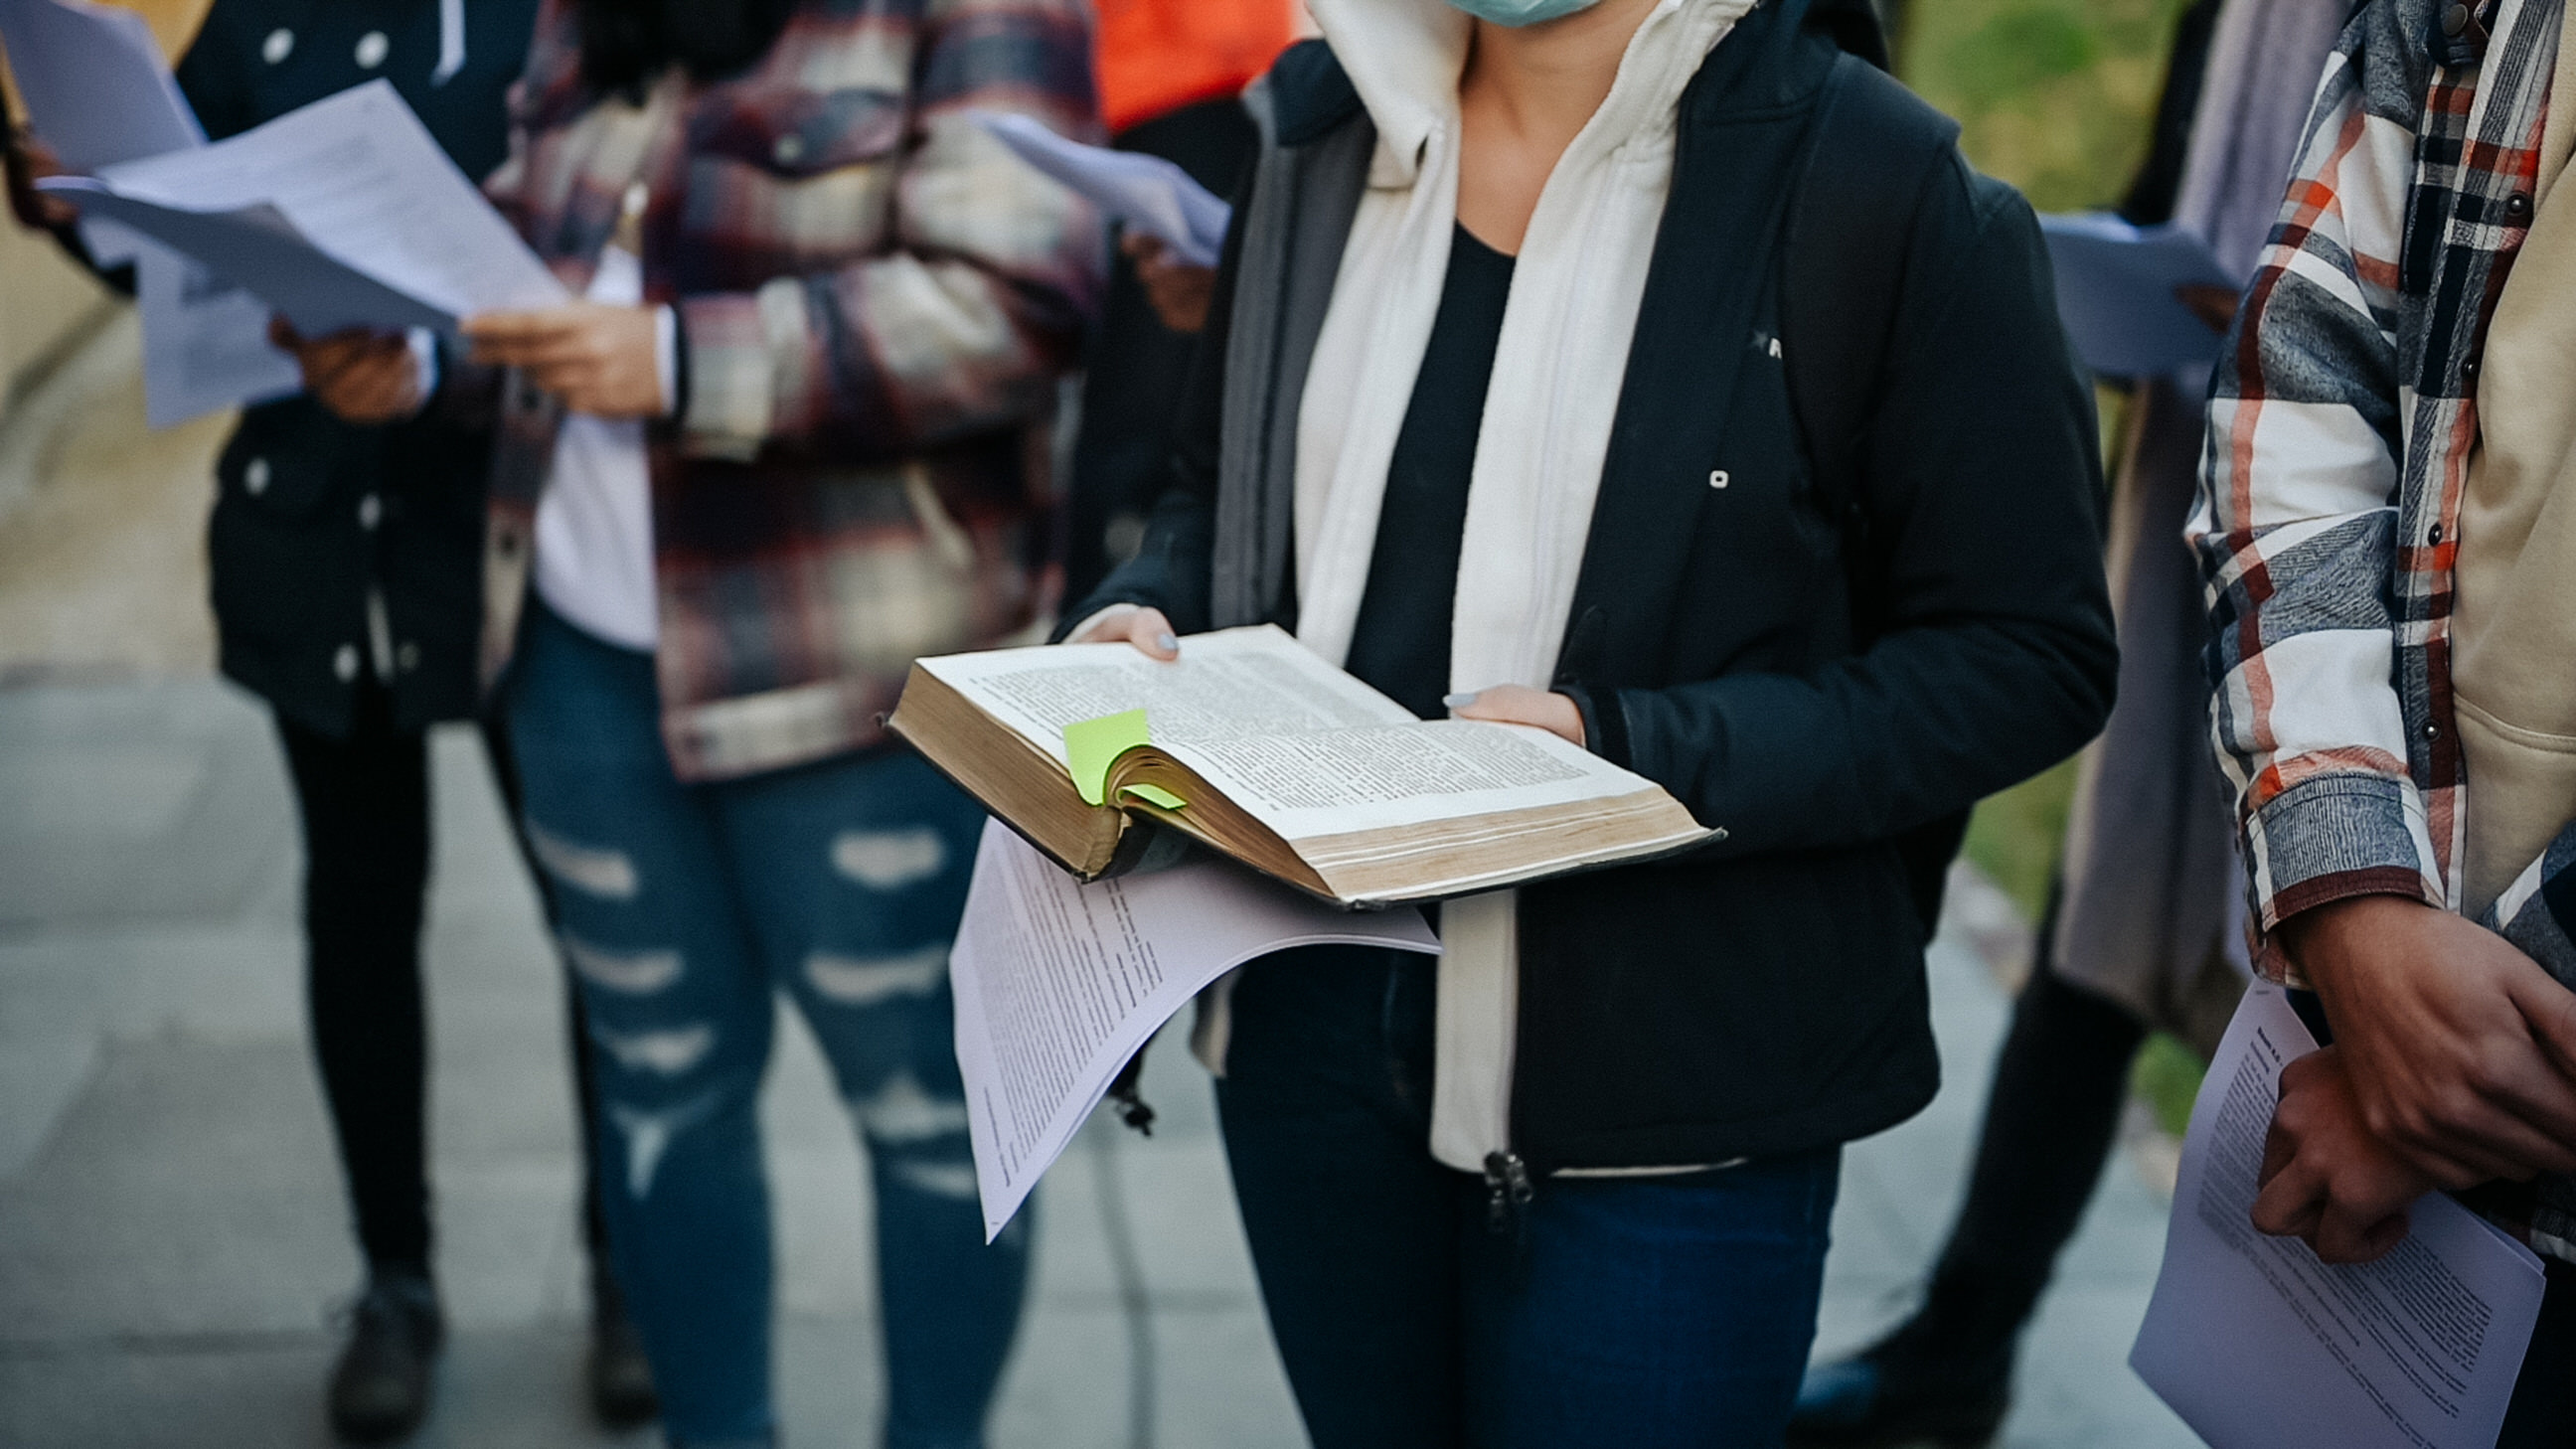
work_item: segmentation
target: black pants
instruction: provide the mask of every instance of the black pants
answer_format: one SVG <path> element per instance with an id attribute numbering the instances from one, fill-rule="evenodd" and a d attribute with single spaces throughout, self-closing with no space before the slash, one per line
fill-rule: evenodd
<path id="1" fill-rule="evenodd" d="M 310 1031 L 343 1165 L 362 1251 L 375 1269 L 426 1274 L 432 1242 L 426 1164 L 426 1025 L 419 949 L 431 847 L 427 738 L 395 725 L 384 690 L 362 686 L 350 734 L 337 740 L 279 717 L 278 727 L 297 797 L 305 845 L 304 913 Z M 583 1224 L 595 1271 L 604 1271 L 603 1230 L 588 1144 L 595 1135 L 589 1040 L 568 984 L 567 1018 L 584 1139 Z M 483 736 L 515 832 L 518 789 L 504 730 L 487 721 Z"/>
<path id="2" fill-rule="evenodd" d="M 2056 1259 L 2077 1228 L 2112 1152 L 2134 1062 L 2147 1028 L 2127 1009 L 2058 975 L 2044 948 L 2020 995 L 1996 1068 L 1963 1204 L 1928 1291 L 1924 1312 L 1941 1326 L 1925 1340 L 1966 1371 L 2001 1370 L 2054 1269 Z"/>

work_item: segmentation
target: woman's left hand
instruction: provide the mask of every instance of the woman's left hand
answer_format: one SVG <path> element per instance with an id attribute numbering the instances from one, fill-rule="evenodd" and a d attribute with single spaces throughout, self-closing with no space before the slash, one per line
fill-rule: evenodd
<path id="1" fill-rule="evenodd" d="M 654 308 L 583 301 L 541 310 L 483 313 L 465 320 L 461 330 L 473 344 L 472 360 L 480 364 L 516 367 L 539 389 L 558 396 L 568 410 L 606 419 L 658 418 L 670 409 L 662 394 L 657 353 L 659 322 Z"/>
<path id="2" fill-rule="evenodd" d="M 1475 692 L 1449 695 L 1445 701 L 1454 717 L 1535 726 L 1547 730 L 1576 745 L 1585 745 L 1585 734 L 1580 710 L 1570 696 L 1519 686 L 1502 685 Z"/>

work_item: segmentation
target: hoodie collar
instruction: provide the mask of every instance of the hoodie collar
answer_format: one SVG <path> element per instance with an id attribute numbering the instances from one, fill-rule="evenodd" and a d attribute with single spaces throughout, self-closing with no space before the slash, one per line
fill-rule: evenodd
<path id="1" fill-rule="evenodd" d="M 1380 138 L 1370 177 L 1373 186 L 1407 187 L 1419 176 L 1426 148 L 1434 135 L 1455 132 L 1458 115 L 1457 90 L 1472 31 L 1471 18 L 1444 0 L 1309 0 L 1309 8 L 1360 98 Z M 1610 92 L 1584 130 L 1608 132 L 1617 142 L 1670 129 L 1681 93 L 1732 23 L 1752 8 L 1752 0 L 1660 0 L 1627 46 Z"/>

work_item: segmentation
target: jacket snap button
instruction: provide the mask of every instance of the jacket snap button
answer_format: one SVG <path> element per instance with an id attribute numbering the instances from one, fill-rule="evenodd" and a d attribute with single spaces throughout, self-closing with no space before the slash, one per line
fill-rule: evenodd
<path id="1" fill-rule="evenodd" d="M 2428 532 L 2428 542 L 2437 545 L 2442 541 L 2444 531 L 2441 525 L 2437 523 L 2431 526 Z"/>
<path id="2" fill-rule="evenodd" d="M 2481 365 L 2479 357 L 2473 355 L 2463 361 L 2460 367 L 2460 375 L 2463 381 L 2474 381 L 2479 374 Z"/>
<path id="3" fill-rule="evenodd" d="M 2530 218 L 2533 207 L 2532 199 L 2529 194 L 2517 191 L 2508 197 L 2505 208 L 2508 218 L 2518 222 Z"/>
<path id="4" fill-rule="evenodd" d="M 335 653 L 333 660 L 333 671 L 342 682 L 353 681 L 358 671 L 359 661 L 359 652 L 354 644 L 343 644 Z"/>
<path id="5" fill-rule="evenodd" d="M 295 36 L 291 29 L 281 27 L 273 30 L 263 39 L 260 52 L 263 60 L 268 64 L 275 65 L 283 62 L 291 55 L 295 44 Z"/>
<path id="6" fill-rule="evenodd" d="M 778 136 L 773 146 L 773 157 L 780 165 L 793 165 L 805 156 L 806 144 L 802 136 L 794 133 Z"/>
<path id="7" fill-rule="evenodd" d="M 264 493 L 270 484 L 272 475 L 271 464 L 263 457 L 254 457 L 246 464 L 243 474 L 243 484 L 247 492 L 255 496 Z"/>
<path id="8" fill-rule="evenodd" d="M 361 499 L 357 513 L 358 521 L 363 530 L 373 531 L 378 527 L 382 516 L 382 505 L 379 495 L 370 492 Z"/>
<path id="9" fill-rule="evenodd" d="M 375 69 L 385 60 L 389 47 L 388 39 L 382 31 L 369 31 L 356 42 L 354 57 L 361 69 Z"/>
<path id="10" fill-rule="evenodd" d="M 2441 26 L 2445 36 L 2456 37 L 2466 30 L 2472 17 L 2469 7 L 2464 3 L 2454 3 L 2446 8 L 2441 19 Z"/>
<path id="11" fill-rule="evenodd" d="M 2421 735 L 2428 742 L 2438 739 L 2440 733 L 2438 724 L 2429 721 L 2422 726 Z"/>

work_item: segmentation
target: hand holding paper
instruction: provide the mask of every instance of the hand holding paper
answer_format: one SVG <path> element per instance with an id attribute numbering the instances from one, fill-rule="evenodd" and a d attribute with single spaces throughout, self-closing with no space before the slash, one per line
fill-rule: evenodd
<path id="1" fill-rule="evenodd" d="M 1077 193 L 1119 223 L 1162 239 L 1181 261 L 1197 267 L 1215 267 L 1230 220 L 1230 206 L 1194 181 L 1174 162 L 1158 157 L 1085 145 L 1065 139 L 1028 116 L 979 110 L 972 119 L 1028 163 Z"/>
<path id="2" fill-rule="evenodd" d="M 2407 1227 L 2375 1262 L 2325 1263 L 2303 1241 L 2259 1232 L 2253 1215 L 2284 1071 L 2317 1053 L 2316 1042 L 2276 984 L 2251 987 L 2210 1066 L 2186 1135 L 2162 1269 L 2129 1361 L 2135 1370 L 2214 1449 L 2485 1449 L 2494 1444 L 2525 1355 L 2544 1290 L 2542 1265 L 2531 1251 L 2439 1192 L 2413 1203 Z"/>
<path id="3" fill-rule="evenodd" d="M 2110 214 L 2044 215 L 2040 221 L 2050 251 L 2061 317 L 2079 358 L 2093 371 L 2119 377 L 2154 377 L 2216 357 L 2227 319 L 2214 328 L 2208 319 L 2215 292 L 2232 297 L 2244 280 L 2229 274 L 2198 236 L 2174 224 L 2142 229 Z"/>
<path id="4" fill-rule="evenodd" d="M 257 294 L 308 338 L 354 328 L 397 331 L 416 326 L 452 333 L 463 316 L 480 311 L 554 306 L 567 299 L 563 288 L 451 162 L 389 83 L 379 80 L 334 95 L 214 145 L 106 167 L 95 179 L 61 178 L 41 185 L 80 204 L 86 214 L 110 216 L 190 256 L 218 276 Z"/>
<path id="5" fill-rule="evenodd" d="M 362 426 L 386 424 L 413 415 L 422 405 L 422 368 L 407 335 L 353 330 L 318 339 L 305 339 L 280 317 L 272 320 L 268 335 L 277 346 L 296 357 L 306 390 L 341 420 Z"/>
<path id="6" fill-rule="evenodd" d="M 2409 1230 L 2408 1206 L 2437 1185 L 2369 1134 L 2348 1075 L 2349 1064 L 2330 1046 L 2288 1063 L 2283 1069 L 2280 1100 L 2266 1142 L 2259 1189 L 2251 1214 L 2255 1226 L 2270 1235 L 2301 1238 L 2327 1263 L 2368 1262 L 2384 1256 Z"/>
<path id="7" fill-rule="evenodd" d="M 10 137 L 7 154 L 8 181 L 11 206 L 21 224 L 33 228 L 61 228 L 77 222 L 78 210 L 59 197 L 44 194 L 35 188 L 35 182 L 67 173 L 51 149 L 35 136 L 21 134 Z"/>
<path id="8" fill-rule="evenodd" d="M 1188 336 L 1204 329 L 1214 296 L 1215 268 L 1181 261 L 1168 245 L 1150 233 L 1136 232 L 1123 237 L 1120 250 L 1132 261 L 1153 312 L 1167 330 Z"/>
<path id="9" fill-rule="evenodd" d="M 657 356 L 659 320 L 655 308 L 585 300 L 537 310 L 481 313 L 462 322 L 461 331 L 473 344 L 473 360 L 487 365 L 519 368 L 533 386 L 560 399 L 567 410 L 603 419 L 658 418 L 672 405 L 663 395 Z"/>
<path id="10" fill-rule="evenodd" d="M 11 150 L 12 203 L 31 224 L 60 227 L 78 216 L 77 207 L 36 183 L 61 174 L 201 148 L 206 137 L 141 17 L 130 10 L 78 0 L 0 0 L 0 30 L 40 145 Z M 93 219 L 82 227 L 84 241 L 99 264 L 134 261 L 145 343 L 147 419 L 159 428 L 214 410 L 290 394 L 299 386 L 296 365 L 265 340 L 270 308 L 231 284 L 218 282 L 186 257 L 124 227 Z"/>

